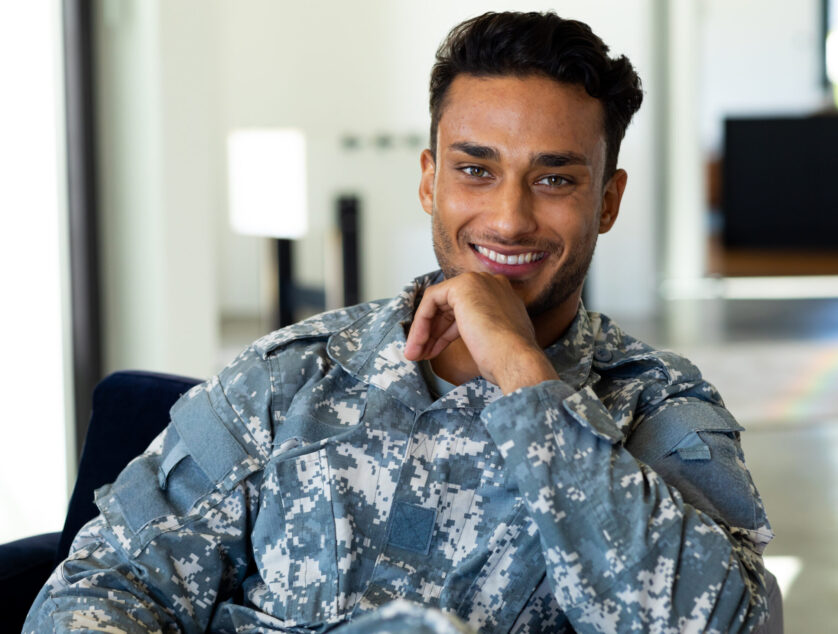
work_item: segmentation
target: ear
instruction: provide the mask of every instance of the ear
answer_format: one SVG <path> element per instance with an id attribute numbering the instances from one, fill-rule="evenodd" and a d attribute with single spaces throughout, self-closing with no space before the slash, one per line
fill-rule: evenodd
<path id="1" fill-rule="evenodd" d="M 429 149 L 425 149 L 421 154 L 420 160 L 421 170 L 421 176 L 419 188 L 419 195 L 420 201 L 425 212 L 431 215 L 433 211 L 434 191 L 436 166 L 434 158 Z"/>
<path id="2" fill-rule="evenodd" d="M 608 232 L 612 227 L 618 216 L 621 201 L 627 182 L 627 173 L 623 169 L 618 169 L 606 184 L 604 188 L 600 218 L 599 231 L 600 234 Z"/>

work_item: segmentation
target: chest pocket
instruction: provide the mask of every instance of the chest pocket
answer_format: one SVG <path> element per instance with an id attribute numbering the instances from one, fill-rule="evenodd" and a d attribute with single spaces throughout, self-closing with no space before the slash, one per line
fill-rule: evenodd
<path id="1" fill-rule="evenodd" d="M 486 557 L 480 570 L 457 608 L 457 614 L 472 627 L 481 631 L 509 631 L 546 569 L 540 546 L 539 535 L 534 523 L 527 513 L 523 501 L 518 498 L 513 516 L 499 523 L 487 545 Z"/>
<path id="2" fill-rule="evenodd" d="M 331 476 L 328 455 L 329 447 L 316 442 L 312 451 L 301 453 L 306 448 L 297 448 L 283 453 L 271 460 L 266 468 L 259 513 L 253 532 L 254 555 L 262 577 L 270 592 L 276 597 L 275 616 L 286 621 L 288 626 L 316 624 L 335 619 L 337 614 L 337 570 L 335 524 L 332 502 Z"/>
<path id="3" fill-rule="evenodd" d="M 336 620 L 338 616 L 338 574 L 336 529 L 332 492 L 333 478 L 331 466 L 336 443 L 360 430 L 366 406 L 366 391 L 340 369 L 336 369 L 321 379 L 297 389 L 288 401 L 280 404 L 285 416 L 275 429 L 273 452 L 264 472 L 259 511 L 252 534 L 254 558 L 274 605 L 261 604 L 289 626 L 314 625 Z"/>

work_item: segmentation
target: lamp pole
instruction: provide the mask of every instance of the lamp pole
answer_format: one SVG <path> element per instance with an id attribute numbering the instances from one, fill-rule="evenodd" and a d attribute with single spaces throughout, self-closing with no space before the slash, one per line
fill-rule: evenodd
<path id="1" fill-rule="evenodd" d="M 277 328 L 285 327 L 294 323 L 294 277 L 293 273 L 292 240 L 285 238 L 277 238 L 278 293 L 279 299 L 277 321 Z"/>

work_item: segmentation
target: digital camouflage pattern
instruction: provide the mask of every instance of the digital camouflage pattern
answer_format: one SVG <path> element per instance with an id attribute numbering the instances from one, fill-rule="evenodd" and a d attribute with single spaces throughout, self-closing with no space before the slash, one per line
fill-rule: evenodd
<path id="1" fill-rule="evenodd" d="M 172 410 L 172 424 L 114 483 L 96 491 L 101 514 L 79 533 L 70 556 L 52 575 L 33 607 L 23 631 L 280 632 L 658 632 L 731 632 L 750 629 L 766 617 L 765 574 L 761 554 L 771 535 L 762 504 L 746 469 L 737 436 L 741 429 L 693 365 L 675 354 L 657 351 L 627 335 L 605 317 L 582 309 L 566 334 L 546 351 L 562 378 L 504 396 L 497 387 L 478 377 L 433 400 L 418 365 L 404 358 L 405 333 L 422 292 L 439 274 L 422 277 L 386 305 L 373 303 L 324 314 L 259 339 L 216 377 L 186 393 Z"/>

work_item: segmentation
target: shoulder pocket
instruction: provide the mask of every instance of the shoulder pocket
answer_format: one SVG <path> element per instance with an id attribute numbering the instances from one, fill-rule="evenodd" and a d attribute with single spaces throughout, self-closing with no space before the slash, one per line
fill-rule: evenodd
<path id="1" fill-rule="evenodd" d="M 172 422 L 166 431 L 163 449 L 159 455 L 147 453 L 130 462 L 114 483 L 97 489 L 95 496 L 97 505 L 123 547 L 135 557 L 153 539 L 164 532 L 175 530 L 200 516 L 224 499 L 225 495 L 242 480 L 262 467 L 260 461 L 248 454 L 216 415 L 209 402 L 206 392 L 200 391 L 182 399 L 172 410 Z"/>
<path id="2" fill-rule="evenodd" d="M 682 460 L 708 460 L 712 457 L 709 446 L 701 437 L 698 432 L 690 432 L 674 447 L 670 453 L 675 452 Z"/>
<path id="3" fill-rule="evenodd" d="M 665 482 L 679 491 L 685 502 L 705 512 L 711 517 L 728 525 L 752 529 L 765 523 L 764 513 L 756 490 L 745 465 L 737 434 L 743 429 L 726 409 L 709 403 L 691 400 L 671 403 L 641 422 L 625 446 L 639 460 L 647 464 L 661 476 Z"/>
<path id="4" fill-rule="evenodd" d="M 674 453 L 683 459 L 690 460 L 710 459 L 709 450 L 702 436 L 704 432 L 714 432 L 736 434 L 744 429 L 727 410 L 720 406 L 704 401 L 672 399 L 665 405 L 642 420 L 630 435 L 626 446 L 635 457 L 647 463 Z"/>
<path id="5" fill-rule="evenodd" d="M 172 424 L 188 449 L 188 453 L 211 481 L 227 490 L 231 489 L 242 479 L 257 469 L 260 462 L 247 453 L 238 440 L 217 415 L 210 402 L 206 392 L 202 392 L 188 401 L 180 400 L 172 410 Z"/>

